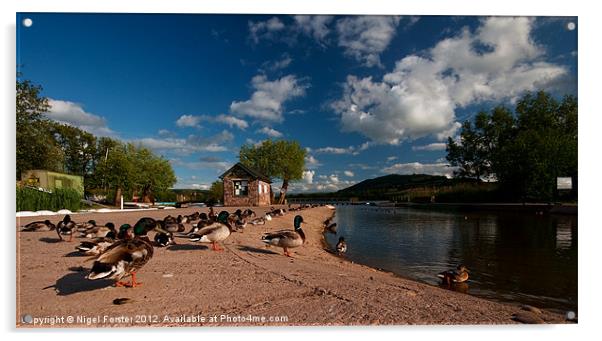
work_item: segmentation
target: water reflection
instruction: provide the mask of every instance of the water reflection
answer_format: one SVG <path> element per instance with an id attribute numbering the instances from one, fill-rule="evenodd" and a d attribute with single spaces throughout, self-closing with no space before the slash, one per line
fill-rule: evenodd
<path id="1" fill-rule="evenodd" d="M 435 274 L 463 263 L 471 270 L 469 283 L 453 290 L 503 301 L 519 302 L 561 311 L 577 309 L 577 216 L 557 216 L 520 213 L 472 213 L 442 212 L 404 208 L 386 209 L 346 206 L 337 208 L 337 235 L 327 234 L 327 240 L 333 247 L 340 236 L 344 236 L 348 244 L 347 257 L 353 261 L 395 272 L 400 275 L 435 285 L 441 284 Z"/>

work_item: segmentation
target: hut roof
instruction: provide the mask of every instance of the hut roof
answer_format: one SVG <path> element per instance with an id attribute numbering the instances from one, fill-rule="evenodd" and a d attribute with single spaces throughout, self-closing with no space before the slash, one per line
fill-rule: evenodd
<path id="1" fill-rule="evenodd" d="M 229 174 L 238 169 L 243 171 L 251 176 L 252 178 L 261 180 L 268 183 L 271 183 L 271 180 L 266 176 L 262 174 L 258 171 L 254 169 L 239 162 L 236 164 L 219 176 L 219 178 L 223 179 L 225 177 Z"/>

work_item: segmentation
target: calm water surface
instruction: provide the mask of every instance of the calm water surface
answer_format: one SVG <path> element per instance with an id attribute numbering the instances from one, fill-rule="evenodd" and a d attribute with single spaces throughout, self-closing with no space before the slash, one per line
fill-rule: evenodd
<path id="1" fill-rule="evenodd" d="M 357 206 L 338 206 L 336 210 L 337 235 L 327 234 L 327 240 L 331 246 L 335 245 L 339 236 L 344 236 L 348 244 L 347 258 L 355 262 L 391 271 L 404 277 L 435 285 L 440 285 L 436 274 L 462 263 L 470 269 L 470 279 L 467 285 L 455 289 L 473 295 L 506 302 L 524 303 L 561 312 L 577 311 L 577 216 L 536 215 L 532 213 L 474 213 L 450 212 L 403 208 L 380 208 Z"/>

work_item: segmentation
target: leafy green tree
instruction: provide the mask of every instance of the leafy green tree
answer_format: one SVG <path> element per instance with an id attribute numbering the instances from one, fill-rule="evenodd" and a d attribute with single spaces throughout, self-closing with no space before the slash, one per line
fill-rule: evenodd
<path id="1" fill-rule="evenodd" d="M 173 186 L 177 180 L 174 172 L 169 161 L 161 156 L 155 155 L 150 149 L 140 146 L 129 144 L 128 151 L 134 172 L 132 174 L 132 182 L 141 193 L 143 202 L 154 202 L 152 195 L 152 191 L 157 191 L 162 192 Z"/>
<path id="2" fill-rule="evenodd" d="M 279 140 L 273 141 L 269 139 L 257 146 L 248 144 L 242 146 L 239 155 L 240 161 L 244 164 L 256 169 L 270 178 L 278 178 L 283 181 L 280 192 L 279 204 L 284 203 L 287 190 L 288 190 L 289 182 L 302 179 L 302 175 L 305 163 L 306 150 L 296 141 Z"/>
<path id="3" fill-rule="evenodd" d="M 59 148 L 55 144 L 52 137 L 48 132 L 50 122 L 43 116 L 50 108 L 47 98 L 41 95 L 42 87 L 34 84 L 28 80 L 21 80 L 17 74 L 16 89 L 16 178 L 19 179 L 23 171 L 31 169 L 44 169 L 54 171 L 60 171 L 62 168 L 62 154 Z"/>
<path id="4" fill-rule="evenodd" d="M 90 173 L 92 169 L 92 164 L 96 151 L 96 137 L 90 133 L 76 127 L 52 122 L 49 126 L 49 132 L 54 138 L 63 155 L 63 171 L 67 173 L 84 176 Z"/>
<path id="5" fill-rule="evenodd" d="M 223 202 L 224 195 L 224 191 L 223 182 L 219 180 L 212 183 L 209 190 L 209 199 L 213 202 Z"/>
<path id="6" fill-rule="evenodd" d="M 569 175 L 576 183 L 577 177 L 577 99 L 572 96 L 566 96 L 559 102 L 547 93 L 541 91 L 535 94 L 528 93 L 517 102 L 514 115 L 506 108 L 496 107 L 490 113 L 482 112 L 475 116 L 474 123 L 465 121 L 461 130 L 459 143 L 450 138 L 447 144 L 447 158 L 451 165 L 459 167 L 456 175 L 460 177 L 471 177 L 479 179 L 489 174 L 494 174 L 500 183 L 502 191 L 511 196 L 523 200 L 552 200 L 555 196 L 556 177 Z"/>

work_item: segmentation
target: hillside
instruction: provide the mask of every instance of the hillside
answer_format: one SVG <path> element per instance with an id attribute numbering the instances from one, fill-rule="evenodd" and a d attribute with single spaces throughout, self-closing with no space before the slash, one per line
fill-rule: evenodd
<path id="1" fill-rule="evenodd" d="M 350 187 L 340 190 L 336 193 L 343 195 L 361 195 L 366 193 L 383 192 L 398 192 L 417 187 L 434 186 L 444 186 L 454 184 L 456 181 L 449 179 L 444 176 L 438 176 L 422 174 L 404 175 L 393 174 L 371 179 L 367 179 Z"/>

